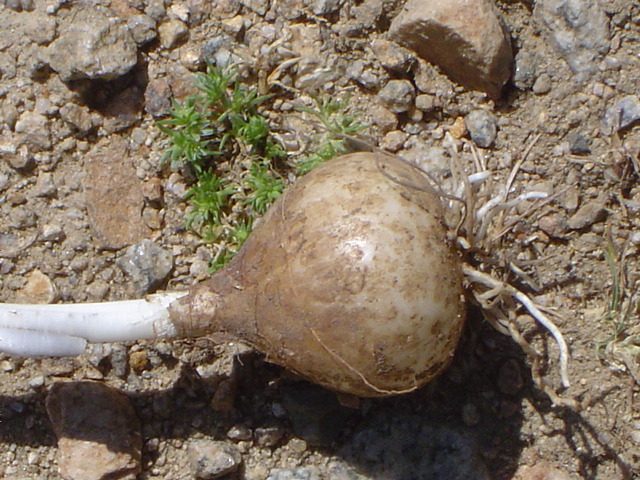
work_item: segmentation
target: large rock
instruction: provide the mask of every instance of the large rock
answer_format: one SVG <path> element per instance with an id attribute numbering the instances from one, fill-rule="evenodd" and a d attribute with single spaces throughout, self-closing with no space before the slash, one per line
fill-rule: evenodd
<path id="1" fill-rule="evenodd" d="M 598 70 L 600 62 L 608 52 L 610 47 L 610 39 L 609 20 L 598 0 L 540 0 L 536 2 L 535 12 L 536 16 L 544 26 L 552 45 L 567 63 L 576 76 L 577 81 L 584 81 L 588 79 Z"/>
<path id="2" fill-rule="evenodd" d="M 140 423 L 128 398 L 120 392 L 103 384 L 91 382 L 54 383 L 47 398 L 46 408 L 58 441 L 60 474 L 64 479 L 83 480 L 106 479 L 117 480 L 134 480 L 136 474 L 140 472 L 141 443 Z"/>
<path id="3" fill-rule="evenodd" d="M 85 195 L 89 219 L 93 232 L 103 248 L 118 249 L 139 242 L 150 235 L 151 231 L 145 224 L 142 217 L 143 202 L 142 183 L 136 175 L 136 171 L 131 161 L 126 141 L 118 136 L 112 136 L 102 140 L 87 154 L 84 165 L 85 175 Z"/>
<path id="4" fill-rule="evenodd" d="M 449 77 L 467 88 L 483 91 L 493 98 L 499 97 L 503 86 L 511 76 L 512 52 L 509 38 L 498 11 L 491 0 L 408 0 L 401 13 L 392 22 L 389 33 L 391 39 L 416 51 L 418 55 L 441 68 Z"/>
<path id="5" fill-rule="evenodd" d="M 52 69 L 58 73 L 63 81 L 88 78 L 95 79 L 112 80 L 130 71 L 137 62 L 137 45 L 125 23 L 117 17 L 113 16 L 109 10 L 97 7 L 77 9 L 70 24 L 61 26 L 62 33 L 47 49 L 47 60 Z"/>

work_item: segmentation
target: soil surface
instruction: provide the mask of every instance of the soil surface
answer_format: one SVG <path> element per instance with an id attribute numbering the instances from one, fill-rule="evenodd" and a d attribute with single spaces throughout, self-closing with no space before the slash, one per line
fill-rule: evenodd
<path id="1" fill-rule="evenodd" d="M 533 380 L 531 359 L 512 338 L 494 329 L 471 301 L 467 326 L 453 364 L 434 382 L 414 393 L 387 399 L 363 400 L 356 409 L 340 405 L 335 395 L 291 375 L 244 346 L 203 340 L 94 346 L 83 358 L 23 359 L 0 355 L 0 477 L 10 479 L 58 479 L 58 446 L 44 403 L 52 383 L 96 379 L 127 394 L 142 425 L 141 479 L 194 479 L 187 455 L 197 441 L 223 441 L 236 446 L 243 464 L 225 478 L 252 479 L 605 479 L 640 478 L 640 262 L 640 186 L 638 182 L 640 143 L 640 4 L 629 0 L 601 1 L 607 23 L 606 50 L 594 44 L 587 73 L 553 42 L 553 26 L 546 25 L 532 1 L 499 0 L 497 4 L 511 37 L 516 60 L 514 75 L 498 101 L 458 86 L 433 67 L 410 56 L 392 68 L 371 43 L 384 36 L 403 1 L 221 1 L 217 2 L 105 1 L 98 7 L 79 2 L 34 0 L 0 7 L 0 301 L 85 302 L 137 298 L 156 289 L 181 290 L 206 277 L 213 249 L 185 226 L 187 178 L 161 162 L 168 141 L 154 123 L 167 113 L 171 95 L 181 100 L 193 91 L 192 78 L 213 50 L 237 60 L 244 82 L 259 84 L 273 95 L 262 109 L 295 162 L 295 151 L 305 148 L 311 128 L 295 107 L 310 104 L 312 93 L 350 98 L 353 113 L 370 126 L 363 134 L 368 140 L 410 160 L 438 167 L 452 161 L 447 141 L 456 144 L 458 160 L 470 174 L 481 164 L 492 172 L 491 184 L 495 195 L 520 160 L 510 199 L 529 191 L 546 191 L 551 201 L 522 201 L 501 220 L 506 229 L 481 262 L 544 307 L 565 337 L 571 352 L 568 389 L 561 386 L 557 345 L 547 331 L 514 304 L 502 304 L 542 359 L 539 370 L 543 380 L 564 399 L 576 399 L 580 409 L 555 405 Z M 128 58 L 116 58 L 93 78 L 76 77 L 69 65 L 57 65 L 50 55 L 55 42 L 88 10 L 95 7 L 136 26 L 135 67 L 126 69 Z M 146 239 L 172 259 L 173 266 L 160 284 L 135 282 L 122 266 L 129 247 Z M 419 97 L 404 112 L 396 114 L 378 93 L 392 80 L 409 80 Z M 462 120 L 476 109 L 492 113 L 498 128 L 496 140 L 470 139 Z M 142 12 L 155 23 L 146 30 L 140 26 Z"/>

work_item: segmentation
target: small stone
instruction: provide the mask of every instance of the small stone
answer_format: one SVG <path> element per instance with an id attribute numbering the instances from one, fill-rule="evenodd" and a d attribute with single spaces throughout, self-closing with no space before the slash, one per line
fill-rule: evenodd
<path id="1" fill-rule="evenodd" d="M 453 124 L 449 128 L 449 132 L 454 139 L 458 140 L 462 138 L 466 135 L 468 131 L 465 123 L 465 119 L 462 117 L 457 117 Z"/>
<path id="2" fill-rule="evenodd" d="M 78 479 L 123 479 L 133 477 L 140 472 L 141 444 L 140 423 L 127 396 L 120 392 L 103 384 L 94 382 L 69 382 L 67 383 L 54 383 L 47 397 L 46 407 L 53 429 L 58 439 L 58 449 L 60 474 L 63 478 Z"/>
<path id="3" fill-rule="evenodd" d="M 533 85 L 536 79 L 536 68 L 538 63 L 538 59 L 536 55 L 525 50 L 520 50 L 516 55 L 514 59 L 514 65 L 513 82 L 518 89 L 523 90 L 532 88 Z"/>
<path id="4" fill-rule="evenodd" d="M 477 0 L 472 2 L 464 0 L 408 0 L 399 15 L 393 19 L 389 32 L 390 39 L 398 42 L 416 51 L 419 56 L 441 67 L 449 77 L 466 87 L 482 91 L 497 99 L 511 74 L 512 53 L 510 40 L 494 2 L 490 0 Z"/>
<path id="5" fill-rule="evenodd" d="M 503 393 L 509 395 L 516 395 L 522 388 L 524 384 L 520 368 L 516 360 L 512 359 L 509 359 L 500 366 L 497 382 L 499 390 Z"/>
<path id="6" fill-rule="evenodd" d="M 582 133 L 573 131 L 567 135 L 567 140 L 569 143 L 569 148 L 571 153 L 575 155 L 585 155 L 591 152 L 589 139 Z"/>
<path id="7" fill-rule="evenodd" d="M 230 428 L 227 432 L 227 437 L 232 440 L 237 442 L 242 441 L 248 441 L 252 440 L 253 436 L 251 429 L 245 425 L 239 424 L 241 425 L 236 425 Z"/>
<path id="8" fill-rule="evenodd" d="M 140 14 L 129 17 L 127 21 L 127 26 L 130 31 L 133 38 L 137 45 L 141 46 L 153 40 L 157 37 L 156 27 L 156 23 L 154 19 L 147 15 Z"/>
<path id="9" fill-rule="evenodd" d="M 154 79 L 149 82 L 146 88 L 144 96 L 145 102 L 145 110 L 155 117 L 161 117 L 167 115 L 170 111 L 172 107 L 171 101 L 172 93 L 169 83 L 164 79 Z"/>
<path id="10" fill-rule="evenodd" d="M 415 107 L 424 112 L 430 112 L 434 110 L 437 106 L 437 100 L 434 95 L 424 94 L 418 94 L 415 99 Z"/>
<path id="11" fill-rule="evenodd" d="M 117 260 L 117 264 L 131 279 L 132 283 L 136 286 L 138 293 L 143 294 L 150 293 L 159 287 L 168 277 L 173 267 L 173 258 L 171 253 L 165 250 L 150 240 L 145 239 L 141 242 L 128 248 L 125 252 L 124 256 Z"/>
<path id="12" fill-rule="evenodd" d="M 56 196 L 57 188 L 53 179 L 53 174 L 50 172 L 41 172 L 38 176 L 34 190 L 34 194 L 38 197 L 45 197 L 50 198 Z"/>
<path id="13" fill-rule="evenodd" d="M 392 152 L 396 152 L 401 149 L 404 145 L 409 136 L 407 133 L 400 130 L 395 130 L 386 134 L 381 142 L 381 147 Z"/>
<path id="14" fill-rule="evenodd" d="M 538 227 L 544 232 L 551 237 L 560 239 L 565 238 L 569 230 L 567 224 L 566 218 L 562 215 L 558 213 L 552 213 L 547 215 L 546 215 L 538 220 Z"/>
<path id="15" fill-rule="evenodd" d="M 140 350 L 129 353 L 129 365 L 135 372 L 139 374 L 145 370 L 149 369 L 150 364 L 148 356 L 146 350 Z"/>
<path id="16" fill-rule="evenodd" d="M 27 282 L 23 288 L 16 292 L 16 303 L 52 304 L 57 298 L 57 290 L 50 278 L 39 270 L 36 269 L 29 274 Z"/>
<path id="17" fill-rule="evenodd" d="M 188 29 L 182 21 L 174 19 L 161 24 L 158 29 L 160 39 L 160 43 L 164 48 L 169 50 L 174 48 L 185 41 L 189 35 Z"/>
<path id="18" fill-rule="evenodd" d="M 393 42 L 379 38 L 372 43 L 372 49 L 376 57 L 383 67 L 399 73 L 408 73 L 416 56 L 409 50 Z"/>
<path id="19" fill-rule="evenodd" d="M 42 226 L 41 233 L 39 238 L 43 241 L 55 242 L 59 242 L 65 238 L 65 234 L 63 228 L 59 224 L 55 223 L 47 223 Z"/>
<path id="20" fill-rule="evenodd" d="M 532 87 L 533 92 L 537 95 L 543 95 L 548 93 L 551 89 L 551 77 L 545 73 L 541 73 L 536 79 Z"/>
<path id="21" fill-rule="evenodd" d="M 322 478 L 319 471 L 314 467 L 297 467 L 299 468 L 283 469 L 274 469 L 270 471 L 267 480 L 321 480 Z"/>
<path id="22" fill-rule="evenodd" d="M 497 134 L 497 119 L 494 114 L 486 110 L 474 110 L 465 117 L 465 123 L 471 138 L 480 148 L 488 148 L 493 145 Z"/>
<path id="23" fill-rule="evenodd" d="M 415 94 L 415 90 L 412 84 L 407 80 L 391 80 L 383 87 L 379 93 L 380 97 L 389 110 L 394 113 L 402 113 L 408 111 L 412 104 Z"/>
<path id="24" fill-rule="evenodd" d="M 30 152 L 26 145 L 22 145 L 18 150 L 14 145 L 0 145 L 0 158 L 4 160 L 15 170 L 23 173 L 31 171 L 35 166 L 36 164 L 34 156 Z"/>
<path id="25" fill-rule="evenodd" d="M 112 80 L 121 76 L 130 71 L 137 64 L 137 46 L 129 30 L 121 19 L 115 16 L 107 9 L 99 7 L 80 9 L 71 16 L 71 23 L 60 27 L 61 34 L 47 49 L 48 62 L 52 69 L 58 73 L 64 82 L 81 78 Z M 68 54 L 73 51 L 73 55 Z"/>
<path id="26" fill-rule="evenodd" d="M 282 426 L 276 425 L 271 425 L 273 426 L 260 427 L 256 429 L 254 433 L 257 444 L 262 447 L 273 447 L 277 445 L 283 437 L 285 432 Z"/>
<path id="27" fill-rule="evenodd" d="M 604 205 L 599 200 L 595 200 L 587 203 L 578 209 L 578 210 L 567 222 L 568 228 L 572 230 L 581 230 L 607 218 L 608 212 Z"/>
<path id="28" fill-rule="evenodd" d="M 91 132 L 98 124 L 97 120 L 87 107 L 69 103 L 60 108 L 60 117 L 65 121 L 74 126 L 78 131 L 79 136 L 84 136 Z"/>
<path id="29" fill-rule="evenodd" d="M 20 117 L 16 123 L 15 128 L 16 133 L 22 134 L 21 136 L 22 142 L 30 146 L 36 151 L 48 150 L 51 146 L 51 140 L 49 130 L 49 121 L 45 116 L 34 112 L 25 112 Z"/>
<path id="30" fill-rule="evenodd" d="M 190 469 L 195 478 L 201 480 L 212 480 L 220 478 L 238 469 L 242 461 L 242 457 L 238 448 L 234 445 L 226 442 L 218 441 L 198 441 L 190 444 L 188 454 Z"/>
<path id="31" fill-rule="evenodd" d="M 607 108 L 603 120 L 603 129 L 604 133 L 609 134 L 628 128 L 640 120 L 640 99 L 634 95 L 628 95 L 616 101 L 614 105 Z"/>

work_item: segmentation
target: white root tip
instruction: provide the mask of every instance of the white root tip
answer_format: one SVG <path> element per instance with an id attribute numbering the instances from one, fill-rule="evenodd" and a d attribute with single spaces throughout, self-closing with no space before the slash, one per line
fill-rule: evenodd
<path id="1" fill-rule="evenodd" d="M 188 292 L 174 292 L 150 295 L 146 299 L 100 303 L 40 305 L 0 304 L 0 351 L 16 355 L 29 356 L 62 356 L 77 355 L 83 352 L 87 342 L 112 342 L 175 337 L 178 333 L 168 314 L 168 306 Z"/>

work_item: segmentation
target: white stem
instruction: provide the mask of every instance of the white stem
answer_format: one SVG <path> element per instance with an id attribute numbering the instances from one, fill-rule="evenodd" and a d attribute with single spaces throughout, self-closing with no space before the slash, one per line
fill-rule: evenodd
<path id="1" fill-rule="evenodd" d="M 42 305 L 0 304 L 0 351 L 16 355 L 29 356 L 58 356 L 77 355 L 83 352 L 87 342 L 111 342 L 161 338 L 171 338 L 177 336 L 177 331 L 171 320 L 167 309 L 170 304 L 188 292 L 173 292 L 147 296 L 146 299 L 99 303 Z"/>

